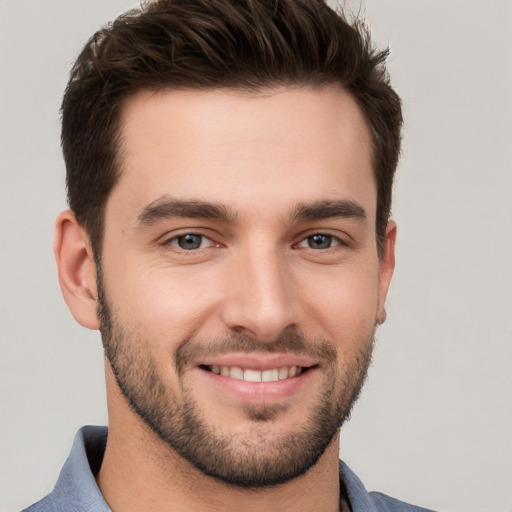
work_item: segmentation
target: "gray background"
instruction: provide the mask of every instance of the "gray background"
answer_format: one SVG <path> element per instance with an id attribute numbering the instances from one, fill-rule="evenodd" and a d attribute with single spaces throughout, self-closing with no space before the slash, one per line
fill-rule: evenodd
<path id="1" fill-rule="evenodd" d="M 512 151 L 512 2 L 495 0 L 368 0 L 363 7 L 355 0 L 349 5 L 363 11 L 379 44 L 391 45 L 390 68 L 394 84 L 404 100 L 406 118 L 404 148 L 395 194 L 394 216 L 399 226 L 396 275 L 390 293 L 387 324 L 380 330 L 377 349 L 366 390 L 342 436 L 341 455 L 369 487 L 435 509 L 458 512 L 512 512 Z M 68 71 L 82 44 L 99 26 L 137 3 L 127 0 L 0 0 L 0 415 L 0 511 L 19 510 L 51 490 L 76 431 L 82 424 L 106 424 L 101 344 L 98 333 L 85 330 L 73 321 L 60 295 L 52 252 L 53 220 L 65 206 L 64 169 L 59 146 L 59 106 Z"/>

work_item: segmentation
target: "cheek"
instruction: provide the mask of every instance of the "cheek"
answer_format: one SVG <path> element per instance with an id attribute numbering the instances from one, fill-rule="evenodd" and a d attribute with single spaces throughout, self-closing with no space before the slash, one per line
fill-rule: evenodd
<path id="1" fill-rule="evenodd" d="M 315 280 L 304 286 L 304 296 L 306 316 L 317 321 L 320 324 L 311 328 L 318 329 L 334 340 L 343 340 L 344 345 L 348 345 L 368 336 L 372 332 L 375 326 L 378 302 L 378 272 L 367 266 L 359 269 L 337 268 L 330 269 L 323 276 L 317 275 Z"/>
<path id="2" fill-rule="evenodd" d="M 109 287 L 109 298 L 113 304 L 118 305 L 118 314 L 124 318 L 131 324 L 136 324 L 139 331 L 143 332 L 146 339 L 163 350 L 171 351 L 186 338 L 197 333 L 198 329 L 205 324 L 211 316 L 219 299 L 213 276 L 195 274 L 168 268 L 148 268 L 142 266 L 125 274 Z"/>

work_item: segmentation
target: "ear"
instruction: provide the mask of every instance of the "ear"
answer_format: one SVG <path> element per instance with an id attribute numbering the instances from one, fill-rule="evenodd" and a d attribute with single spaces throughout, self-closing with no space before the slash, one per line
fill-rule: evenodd
<path id="1" fill-rule="evenodd" d="M 59 215 L 56 222 L 54 246 L 54 252 L 57 264 L 60 286 L 66 303 L 76 321 L 88 329 L 99 329 L 99 323 L 96 310 L 97 306 L 96 267 L 89 238 L 86 232 L 78 223 L 72 211 L 66 210 Z"/>
<path id="2" fill-rule="evenodd" d="M 397 232 L 397 228 L 395 222 L 391 221 L 387 224 L 386 233 L 379 265 L 379 281 L 378 304 L 377 321 L 380 325 L 385 322 L 387 314 L 386 315 L 385 304 L 388 291 L 395 265 L 395 245 Z"/>

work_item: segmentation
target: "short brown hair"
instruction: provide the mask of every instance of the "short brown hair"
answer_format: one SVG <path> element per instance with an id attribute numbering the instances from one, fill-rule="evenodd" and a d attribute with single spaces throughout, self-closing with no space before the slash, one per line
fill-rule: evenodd
<path id="1" fill-rule="evenodd" d="M 100 30 L 88 41 L 73 67 L 62 105 L 62 142 L 67 172 L 68 201 L 78 221 L 88 231 L 96 257 L 101 253 L 105 204 L 120 175 L 119 140 L 120 108 L 129 97 L 142 90 L 231 88 L 256 91 L 263 88 L 289 86 L 319 86 L 338 84 L 351 94 L 361 109 L 370 130 L 373 149 L 373 163 L 378 192 L 376 228 L 378 247 L 381 248 L 391 208 L 393 178 L 398 161 L 402 120 L 400 99 L 390 85 L 385 65 L 388 50 L 378 51 L 373 48 L 368 32 L 361 22 L 348 23 L 341 13 L 336 13 L 322 0 L 154 0 L 139 9 L 128 12 Z"/>

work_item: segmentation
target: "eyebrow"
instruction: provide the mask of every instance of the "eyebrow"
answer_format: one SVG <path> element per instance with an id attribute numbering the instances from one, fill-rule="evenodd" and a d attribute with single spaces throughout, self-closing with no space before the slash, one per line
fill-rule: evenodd
<path id="1" fill-rule="evenodd" d="M 189 218 L 195 218 L 219 220 L 229 223 L 235 221 L 236 215 L 224 206 L 208 202 L 193 200 L 176 200 L 166 196 L 156 200 L 144 207 L 137 217 L 138 224 L 145 226 L 152 226 L 160 221 L 176 217 Z"/>
<path id="2" fill-rule="evenodd" d="M 321 201 L 310 204 L 299 204 L 295 209 L 292 215 L 293 220 L 298 221 L 313 221 L 331 218 L 347 218 L 366 221 L 367 217 L 365 210 L 359 203 L 351 200 L 336 200 L 332 201 Z"/>
<path id="3" fill-rule="evenodd" d="M 138 224 L 144 226 L 150 226 L 164 220 L 176 217 L 187 218 L 196 218 L 218 220 L 228 223 L 234 223 L 236 219 L 236 214 L 223 205 L 197 200 L 175 200 L 167 195 L 152 202 L 144 207 L 137 217 Z M 334 218 L 350 218 L 364 221 L 368 218 L 363 207 L 355 201 L 349 200 L 336 200 L 332 201 L 320 201 L 309 204 L 301 203 L 296 206 L 291 215 L 291 220 L 295 222 L 312 221 Z"/>

